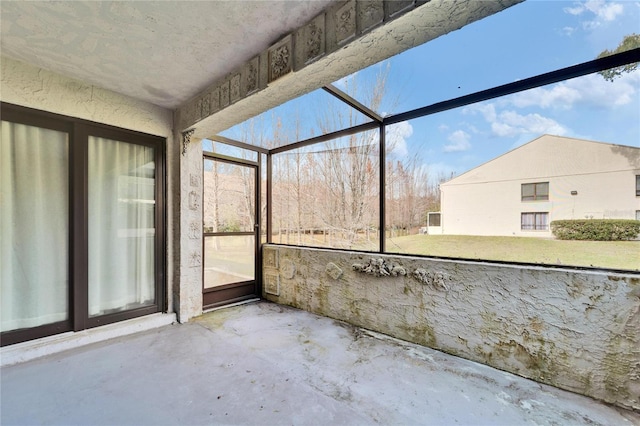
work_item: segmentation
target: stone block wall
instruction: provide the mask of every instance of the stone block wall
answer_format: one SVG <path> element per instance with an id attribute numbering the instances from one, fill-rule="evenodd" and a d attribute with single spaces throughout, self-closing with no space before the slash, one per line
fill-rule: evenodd
<path id="1" fill-rule="evenodd" d="M 438 260 L 413 257 L 335 251 L 320 249 L 266 245 L 263 250 L 263 292 L 266 299 L 344 321 L 364 328 L 423 345 L 629 409 L 640 410 L 640 275 L 529 266 L 504 265 L 465 261 Z"/>

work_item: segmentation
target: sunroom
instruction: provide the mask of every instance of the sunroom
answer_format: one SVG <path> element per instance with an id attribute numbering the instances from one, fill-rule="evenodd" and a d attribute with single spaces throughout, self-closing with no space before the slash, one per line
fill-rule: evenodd
<path id="1" fill-rule="evenodd" d="M 245 11 L 230 3 L 191 2 L 3 3 L 1 192 L 2 236 L 2 356 L 19 358 L 35 346 L 52 346 L 91 334 L 109 336 L 195 318 L 212 309 L 261 297 L 475 361 L 633 410 L 640 409 L 638 397 L 640 245 L 637 237 L 622 241 L 566 241 L 540 235 L 558 220 L 619 220 L 633 227 L 640 209 L 637 187 L 640 169 L 638 8 L 636 3 L 599 2 L 349 1 L 333 2 L 250 2 Z M 595 143 L 606 151 L 587 172 L 573 165 L 595 156 L 577 148 L 555 165 L 558 156 L 536 153 L 498 179 L 481 168 L 545 135 Z M 453 191 L 443 184 L 465 175 L 470 187 L 455 204 L 445 200 Z M 481 231 L 453 232 L 455 218 L 465 218 Z M 483 234 L 494 222 L 506 225 L 509 235 Z M 517 206 L 511 212 L 499 207 L 503 197 Z M 497 189 L 488 193 L 480 190 L 491 182 Z"/>

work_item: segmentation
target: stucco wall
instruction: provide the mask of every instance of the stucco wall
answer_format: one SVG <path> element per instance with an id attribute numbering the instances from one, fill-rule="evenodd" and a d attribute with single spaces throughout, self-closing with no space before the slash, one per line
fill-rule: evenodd
<path id="1" fill-rule="evenodd" d="M 640 275 L 489 264 L 406 257 L 268 245 L 263 248 L 264 295 L 268 300 L 296 307 L 427 346 L 624 407 L 640 411 Z M 375 276 L 381 269 L 390 276 Z M 371 272 L 357 272 L 356 268 Z"/>
<path id="2" fill-rule="evenodd" d="M 173 138 L 173 111 L 106 90 L 18 61 L 5 57 L 1 57 L 0 101 L 83 119 L 167 138 L 167 206 L 174 205 L 176 163 L 178 152 L 178 147 Z M 178 229 L 173 226 L 175 211 L 169 207 L 167 211 L 168 270 L 165 276 L 173 277 L 174 254 L 170 243 Z M 168 306 L 173 306 L 172 291 L 168 291 Z M 169 277 L 167 285 L 171 289 L 173 282 Z"/>

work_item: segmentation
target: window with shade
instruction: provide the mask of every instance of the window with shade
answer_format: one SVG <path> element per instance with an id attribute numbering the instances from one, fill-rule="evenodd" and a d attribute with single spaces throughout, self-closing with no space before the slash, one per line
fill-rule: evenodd
<path id="1" fill-rule="evenodd" d="M 2 293 L 1 328 L 3 345 L 68 331 L 76 331 L 160 311 L 164 308 L 163 260 L 164 244 L 163 201 L 164 139 L 148 135 L 2 103 L 0 154 L 0 289 Z"/>
<path id="2" fill-rule="evenodd" d="M 522 201 L 545 201 L 549 199 L 549 182 L 540 182 L 538 183 L 529 183 L 521 185 L 521 195 Z"/>

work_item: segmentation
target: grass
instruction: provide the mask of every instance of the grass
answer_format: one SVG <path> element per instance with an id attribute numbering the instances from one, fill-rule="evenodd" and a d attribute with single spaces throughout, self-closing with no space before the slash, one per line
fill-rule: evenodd
<path id="1" fill-rule="evenodd" d="M 471 259 L 476 259 L 557 265 L 579 266 L 629 270 L 640 270 L 640 241 L 616 241 L 612 242 L 592 241 L 568 241 L 537 238 L 516 237 L 467 236 L 449 235 L 411 235 L 387 240 L 387 252 Z"/>

